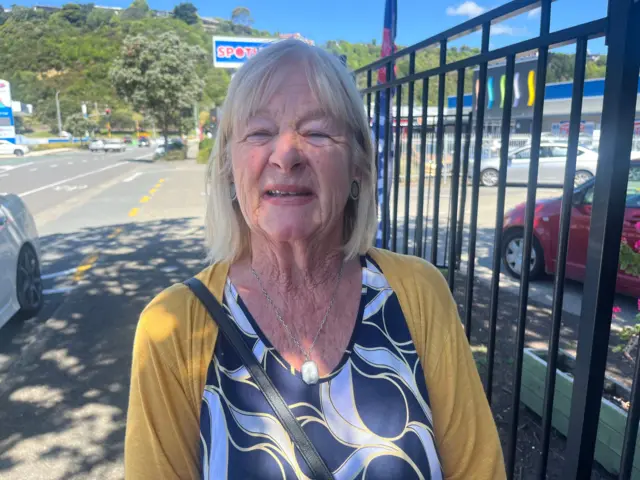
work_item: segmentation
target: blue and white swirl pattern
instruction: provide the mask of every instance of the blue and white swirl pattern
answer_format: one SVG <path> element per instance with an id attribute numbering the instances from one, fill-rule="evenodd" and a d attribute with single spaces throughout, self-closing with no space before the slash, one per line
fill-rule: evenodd
<path id="1" fill-rule="evenodd" d="M 313 386 L 306 385 L 299 374 L 281 357 L 264 336 L 244 305 L 233 285 L 226 281 L 224 303 L 231 318 L 236 322 L 247 342 L 298 419 L 337 480 L 368 479 L 442 479 L 443 475 L 435 443 L 432 417 L 423 371 L 397 298 L 380 269 L 369 257 L 362 257 L 362 295 L 357 323 L 350 343 L 341 362 L 332 373 Z M 226 339 L 220 334 L 208 372 L 201 410 L 201 430 L 202 479 L 309 479 L 310 472 L 287 434 Z"/>

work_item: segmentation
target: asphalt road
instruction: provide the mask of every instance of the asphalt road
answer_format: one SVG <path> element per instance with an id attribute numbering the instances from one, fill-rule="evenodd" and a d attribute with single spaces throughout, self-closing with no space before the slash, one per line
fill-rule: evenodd
<path id="1" fill-rule="evenodd" d="M 11 320 L 0 332 L 0 479 L 12 480 L 123 479 L 123 446 L 133 334 L 139 313 L 157 292 L 194 274 L 205 266 L 202 223 L 204 214 L 204 166 L 189 162 L 150 162 L 150 149 L 133 149 L 121 154 L 65 153 L 0 162 L 0 191 L 20 194 L 36 218 L 42 245 L 42 268 L 45 280 L 45 307 L 39 316 L 25 321 Z M 479 206 L 478 277 L 482 280 L 490 270 L 497 189 L 481 189 Z M 551 279 L 532 284 L 532 298 L 543 303 L 552 291 Z M 510 189 L 507 198 L 508 208 L 524 200 L 524 189 Z M 449 186 L 442 186 L 440 211 L 448 211 Z M 446 237 L 441 229 L 438 259 L 443 258 Z M 580 304 L 579 284 L 575 286 L 572 299 Z M 410 210 L 415 216 L 416 197 L 412 195 Z M 556 195 L 554 191 L 545 191 L 537 197 Z M 511 288 L 508 279 L 503 279 L 503 288 Z M 431 234 L 431 222 L 426 235 Z"/>

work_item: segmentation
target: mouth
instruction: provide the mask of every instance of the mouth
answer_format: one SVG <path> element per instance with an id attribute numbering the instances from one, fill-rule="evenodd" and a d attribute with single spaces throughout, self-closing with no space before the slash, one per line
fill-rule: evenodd
<path id="1" fill-rule="evenodd" d="M 297 189 L 285 188 L 273 188 L 265 191 L 265 195 L 272 198 L 295 197 L 309 197 L 314 194 L 309 190 L 296 188 Z"/>

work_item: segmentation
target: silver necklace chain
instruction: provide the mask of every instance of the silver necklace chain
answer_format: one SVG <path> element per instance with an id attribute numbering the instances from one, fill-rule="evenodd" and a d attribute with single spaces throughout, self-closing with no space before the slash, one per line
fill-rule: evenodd
<path id="1" fill-rule="evenodd" d="M 311 345 L 307 351 L 304 350 L 296 337 L 294 336 L 289 327 L 284 321 L 280 312 L 269 295 L 264 287 L 258 274 L 251 265 L 251 270 L 259 285 L 266 299 L 273 309 L 278 320 L 284 328 L 287 333 L 304 356 L 307 361 L 310 360 L 311 353 L 320 334 L 327 320 L 335 300 L 343 273 L 345 261 L 342 261 L 335 288 L 333 293 L 327 310 L 316 334 L 313 339 Z"/>

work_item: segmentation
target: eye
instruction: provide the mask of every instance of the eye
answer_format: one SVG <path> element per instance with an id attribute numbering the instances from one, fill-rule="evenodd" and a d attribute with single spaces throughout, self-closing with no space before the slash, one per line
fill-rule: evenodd
<path id="1" fill-rule="evenodd" d="M 314 130 L 303 133 L 304 137 L 306 138 L 308 142 L 314 145 L 327 145 L 332 139 L 331 135 L 325 132 L 317 130 Z"/>
<path id="2" fill-rule="evenodd" d="M 270 139 L 272 136 L 271 132 L 270 132 L 266 130 L 257 130 L 252 132 L 251 132 L 246 136 L 246 140 L 253 141 L 264 141 Z"/>

